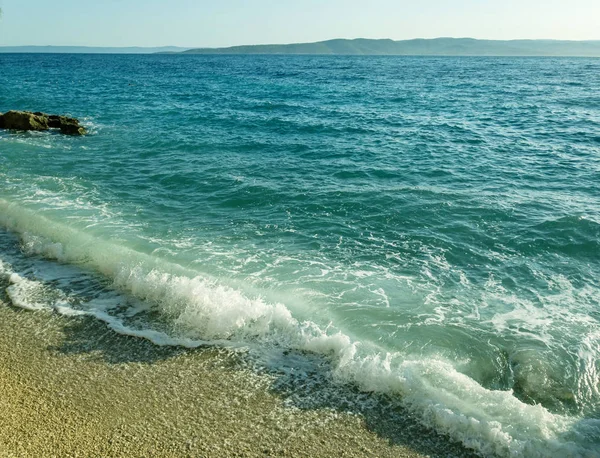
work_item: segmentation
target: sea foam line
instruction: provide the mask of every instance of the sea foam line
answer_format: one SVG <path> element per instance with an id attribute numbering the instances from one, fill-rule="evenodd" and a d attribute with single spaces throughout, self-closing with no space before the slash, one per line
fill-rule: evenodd
<path id="1" fill-rule="evenodd" d="M 404 405 L 420 417 L 423 423 L 486 455 L 513 456 L 595 456 L 565 438 L 576 426 L 577 419 L 553 414 L 540 405 L 528 405 L 517 399 L 511 391 L 488 390 L 469 377 L 457 371 L 450 362 L 440 359 L 428 359 L 378 351 L 366 342 L 354 342 L 348 336 L 332 327 L 325 329 L 310 321 L 299 322 L 285 305 L 269 303 L 260 298 L 249 298 L 240 291 L 221 284 L 214 279 L 202 277 L 180 266 L 140 252 L 99 239 L 76 229 L 51 220 L 17 204 L 0 199 L 0 224 L 19 235 L 26 250 L 61 262 L 81 265 L 94 270 L 111 279 L 117 289 L 133 295 L 174 324 L 176 336 L 152 329 L 136 329 L 126 325 L 120 318 L 110 313 L 110 307 L 100 301 L 89 301 L 83 310 L 75 310 L 60 293 L 47 307 L 65 315 L 89 315 L 106 322 L 115 332 L 148 339 L 158 345 L 176 345 L 192 347 L 208 344 L 218 344 L 236 347 L 251 344 L 281 347 L 312 352 L 329 357 L 334 377 L 340 382 L 354 384 L 364 391 L 399 394 L 402 398 Z M 0 263 L 0 273 L 11 285 L 6 289 L 14 305 L 32 309 L 44 308 L 39 301 L 30 300 L 39 296 L 43 283 L 22 276 L 5 263 Z"/>

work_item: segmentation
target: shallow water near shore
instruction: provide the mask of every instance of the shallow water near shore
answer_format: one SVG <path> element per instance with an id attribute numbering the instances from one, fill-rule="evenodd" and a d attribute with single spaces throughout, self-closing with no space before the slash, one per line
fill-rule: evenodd
<path id="1" fill-rule="evenodd" d="M 367 404 L 376 398 L 381 411 L 396 405 L 422 424 L 476 452 L 490 456 L 598 456 L 600 429 L 600 284 L 600 136 L 600 59 L 334 57 L 298 56 L 155 56 L 0 55 L 0 110 L 17 109 L 63 113 L 78 117 L 92 134 L 81 139 L 50 133 L 0 132 L 0 275 L 6 284 L 7 302 L 22 308 L 62 314 L 75 320 L 92 317 L 118 333 L 144 338 L 158 346 L 192 349 L 209 344 L 243 352 L 254 373 L 277 374 L 289 397 L 310 407 L 322 394 L 356 390 Z M 328 390 L 312 390 L 311 385 L 325 384 Z"/>

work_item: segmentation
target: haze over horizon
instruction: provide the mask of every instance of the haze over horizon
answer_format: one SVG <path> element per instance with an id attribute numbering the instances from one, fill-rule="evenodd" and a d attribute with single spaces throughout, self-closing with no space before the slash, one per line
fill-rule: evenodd
<path id="1" fill-rule="evenodd" d="M 373 0 L 367 5 L 359 0 L 293 1 L 282 4 L 269 0 L 257 0 L 250 6 L 236 0 L 225 0 L 217 4 L 203 0 L 173 0 L 168 7 L 158 0 L 126 0 L 84 4 L 75 0 L 62 0 L 60 9 L 48 1 L 31 0 L 25 4 L 12 0 L 0 0 L 3 13 L 0 23 L 0 46 L 24 46 L 29 45 L 125 47 L 134 46 L 222 47 L 240 45 L 302 43 L 339 38 L 389 38 L 395 40 L 420 38 L 457 37 L 499 40 L 521 39 L 600 40 L 596 19 L 600 16 L 600 3 L 595 0 L 573 0 L 566 6 L 562 0 L 550 0 L 543 5 L 533 0 L 489 0 L 483 5 L 478 0 L 457 0 L 450 5 L 442 0 L 424 0 L 418 4 L 403 0 Z"/>

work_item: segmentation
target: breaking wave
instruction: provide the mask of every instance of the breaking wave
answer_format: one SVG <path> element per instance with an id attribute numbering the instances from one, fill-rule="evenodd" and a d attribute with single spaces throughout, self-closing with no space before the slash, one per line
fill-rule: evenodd
<path id="1" fill-rule="evenodd" d="M 314 353 L 327 358 L 333 377 L 341 383 L 352 384 L 366 392 L 386 393 L 399 396 L 405 406 L 417 415 L 424 424 L 446 434 L 485 455 L 514 456 L 594 456 L 595 452 L 580 444 L 591 443 L 600 432 L 600 421 L 555 414 L 540 405 L 529 405 L 516 398 L 512 391 L 489 390 L 458 370 L 452 362 L 441 358 L 425 358 L 405 353 L 388 352 L 371 342 L 353 339 L 334 323 L 320 323 L 297 319 L 294 307 L 270 301 L 180 265 L 92 235 L 48 218 L 17 204 L 0 199 L 0 224 L 20 237 L 22 249 L 28 254 L 55 261 L 57 272 L 17 271 L 8 258 L 0 262 L 0 275 L 7 286 L 6 293 L 14 306 L 32 310 L 52 310 L 67 316 L 89 315 L 103 321 L 116 332 L 147 339 L 158 345 L 177 345 L 191 348 L 208 344 L 250 349 L 259 353 L 275 347 Z M 71 280 L 87 271 L 102 279 L 95 288 L 78 291 Z"/>

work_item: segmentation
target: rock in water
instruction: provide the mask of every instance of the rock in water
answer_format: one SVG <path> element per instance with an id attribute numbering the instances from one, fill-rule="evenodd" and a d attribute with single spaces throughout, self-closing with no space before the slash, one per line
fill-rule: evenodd
<path id="1" fill-rule="evenodd" d="M 87 132 L 85 128 L 79 124 L 77 119 L 64 116 L 54 115 L 50 115 L 40 112 L 14 111 L 10 111 L 2 115 L 0 113 L 0 128 L 19 130 L 46 130 L 49 128 L 56 128 L 60 129 L 62 133 L 70 135 L 85 135 Z"/>
<path id="2" fill-rule="evenodd" d="M 67 123 L 61 125 L 60 129 L 63 134 L 72 135 L 84 135 L 87 133 L 84 127 L 80 126 L 79 124 Z"/>
<path id="3" fill-rule="evenodd" d="M 77 119 L 64 116 L 54 115 L 47 115 L 43 113 L 39 113 L 39 114 L 48 118 L 48 126 L 51 128 L 59 128 L 62 133 L 70 135 L 84 135 L 87 133 L 85 129 L 79 123 Z"/>
<path id="4" fill-rule="evenodd" d="M 48 129 L 48 119 L 30 112 L 18 111 L 10 111 L 0 116 L 0 127 L 7 129 L 24 130 L 31 130 L 40 131 Z"/>

